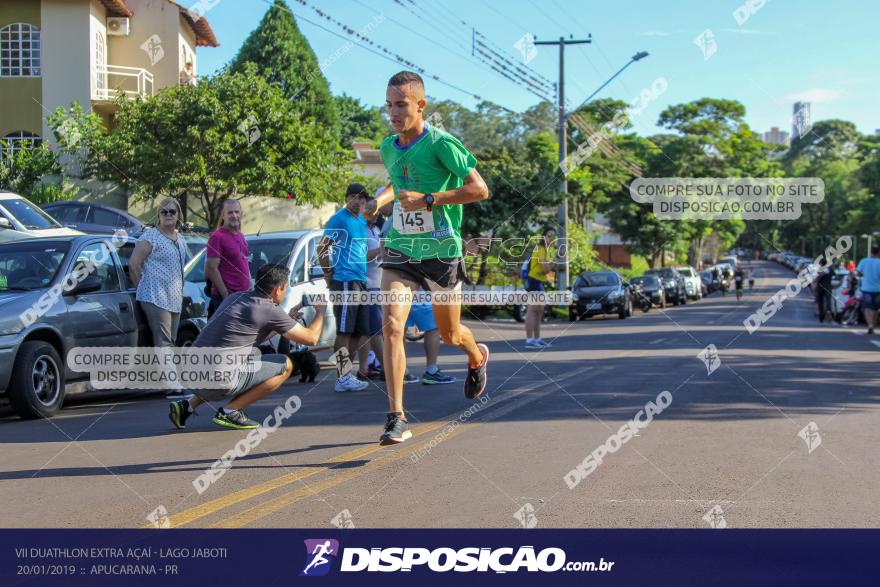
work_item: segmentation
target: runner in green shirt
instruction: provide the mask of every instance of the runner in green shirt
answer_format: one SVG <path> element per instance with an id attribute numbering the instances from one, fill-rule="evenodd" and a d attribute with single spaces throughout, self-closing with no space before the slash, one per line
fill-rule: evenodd
<path id="1" fill-rule="evenodd" d="M 433 304 L 435 319 L 444 342 L 459 347 L 468 357 L 468 375 L 465 380 L 464 393 L 470 399 L 479 397 L 486 388 L 489 351 L 485 344 L 477 344 L 470 329 L 461 324 L 460 286 L 464 271 L 462 246 L 460 230 L 464 204 L 486 200 L 489 195 L 487 185 L 475 168 L 477 160 L 455 137 L 425 122 L 423 116 L 426 105 L 424 82 L 416 72 L 402 71 L 389 80 L 386 95 L 386 107 L 396 134 L 385 139 L 379 149 L 394 189 L 387 189 L 368 205 L 367 214 L 374 214 L 378 209 L 392 207 L 390 218 L 393 224 L 385 244 L 381 292 L 404 294 L 401 301 L 383 305 L 384 363 L 390 410 L 380 444 L 397 444 L 411 437 L 403 406 L 403 381 L 406 364 L 404 348 L 404 328 L 411 304 L 410 294 L 419 289 L 458 294 L 458 304 Z"/>

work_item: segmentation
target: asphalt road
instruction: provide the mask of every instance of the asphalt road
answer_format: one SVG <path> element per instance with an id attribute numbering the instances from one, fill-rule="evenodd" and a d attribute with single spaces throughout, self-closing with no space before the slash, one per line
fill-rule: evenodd
<path id="1" fill-rule="evenodd" d="M 468 401 L 460 391 L 465 361 L 455 348 L 443 347 L 440 367 L 460 380 L 451 386 L 407 386 L 407 405 L 414 438 L 398 447 L 378 447 L 385 412 L 384 383 L 346 396 L 333 393 L 333 373 L 324 369 L 315 385 L 292 382 L 248 411 L 260 421 L 294 393 L 303 400 L 299 411 L 199 495 L 192 482 L 247 433 L 216 428 L 205 408 L 179 433 L 170 426 L 164 397 L 122 395 L 71 402 L 56 419 L 41 421 L 0 420 L 0 467 L 6 527 L 135 527 L 147 525 L 151 511 L 168 512 L 162 522 L 172 526 L 277 527 L 517 527 L 877 527 L 876 492 L 880 482 L 877 448 L 880 437 L 880 339 L 857 329 L 817 323 L 806 293 L 790 301 L 758 331 L 748 335 L 741 322 L 793 276 L 790 271 L 771 263 L 759 263 L 757 287 L 741 301 L 716 295 L 699 302 L 620 320 L 613 318 L 546 324 L 544 335 L 554 346 L 544 351 L 525 351 L 521 324 L 500 321 L 468 323 L 491 350 L 489 393 L 483 401 Z M 563 478 L 664 390 L 671 393 L 671 403 L 635 436 L 605 455 L 600 465 L 571 490 Z M 697 354 L 714 343 L 720 363 L 711 374 Z M 421 343 L 407 344 L 415 370 L 423 364 Z"/>

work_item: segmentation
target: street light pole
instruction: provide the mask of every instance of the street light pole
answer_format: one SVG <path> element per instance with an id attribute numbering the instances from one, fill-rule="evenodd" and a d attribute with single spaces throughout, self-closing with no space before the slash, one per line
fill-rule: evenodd
<path id="1" fill-rule="evenodd" d="M 604 88 L 627 68 L 634 63 L 650 55 L 649 53 L 642 50 L 631 57 L 630 61 L 629 61 L 600 86 L 577 107 L 570 114 L 578 111 L 584 106 Z"/>
<path id="2" fill-rule="evenodd" d="M 564 50 L 566 45 L 589 44 L 593 41 L 590 34 L 587 39 L 567 39 L 560 37 L 558 41 L 534 41 L 534 45 L 559 45 L 559 78 L 557 84 L 558 106 L 558 161 L 562 170 L 561 164 L 567 158 L 567 136 L 564 86 Z M 567 189 L 568 189 L 566 174 L 562 173 L 559 189 L 562 197 L 557 209 L 557 241 L 563 244 L 562 253 L 557 274 L 557 289 L 561 291 L 567 289 L 569 284 L 569 244 L 567 238 L 568 210 Z"/>

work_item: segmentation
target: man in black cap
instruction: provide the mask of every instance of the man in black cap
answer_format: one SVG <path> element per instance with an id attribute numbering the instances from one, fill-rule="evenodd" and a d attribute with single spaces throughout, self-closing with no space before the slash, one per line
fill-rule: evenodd
<path id="1" fill-rule="evenodd" d="M 335 213 L 326 224 L 323 237 L 318 247 L 318 258 L 331 294 L 343 298 L 333 305 L 337 326 L 337 333 L 334 346 L 338 376 L 335 386 L 337 392 L 360 391 L 369 386 L 368 382 L 358 380 L 352 372 L 352 359 L 356 354 L 360 337 L 370 336 L 369 306 L 357 298 L 366 290 L 367 244 L 368 233 L 366 220 L 361 214 L 368 200 L 372 199 L 364 186 L 354 182 L 346 189 L 345 206 Z"/>

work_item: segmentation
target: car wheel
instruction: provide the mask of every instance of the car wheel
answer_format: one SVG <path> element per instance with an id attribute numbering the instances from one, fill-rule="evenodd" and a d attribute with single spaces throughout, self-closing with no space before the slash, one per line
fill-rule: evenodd
<path id="1" fill-rule="evenodd" d="M 514 305 L 511 313 L 513 317 L 517 322 L 524 323 L 526 315 L 527 307 L 524 305 Z"/>
<path id="2" fill-rule="evenodd" d="M 59 411 L 63 403 L 65 392 L 64 367 L 56 349 L 46 341 L 29 341 L 22 344 L 16 357 L 8 392 L 9 401 L 16 414 L 23 419 L 44 418 L 51 417 Z"/>
<path id="3" fill-rule="evenodd" d="M 685 292 L 684 294 L 680 295 L 681 304 L 686 306 L 688 298 Z"/>
<path id="4" fill-rule="evenodd" d="M 189 347 L 193 344 L 197 337 L 198 333 L 194 330 L 190 328 L 186 328 L 179 331 L 177 337 L 176 343 L 178 347 Z"/>

